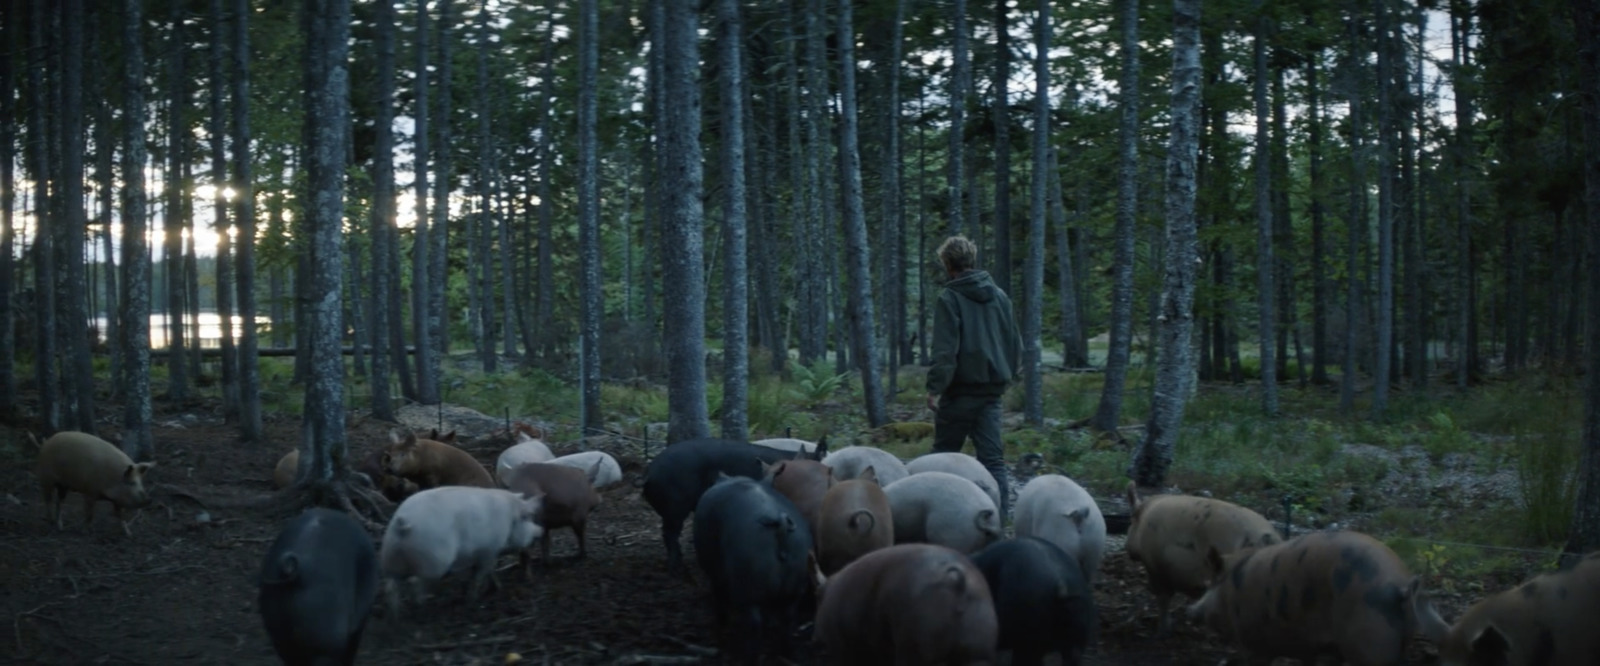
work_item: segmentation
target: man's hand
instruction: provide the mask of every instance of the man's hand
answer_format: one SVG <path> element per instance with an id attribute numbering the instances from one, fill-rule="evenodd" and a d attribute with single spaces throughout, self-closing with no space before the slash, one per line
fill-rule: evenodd
<path id="1" fill-rule="evenodd" d="M 939 396 L 936 394 L 928 394 L 926 402 L 927 406 L 930 411 L 937 411 Z"/>

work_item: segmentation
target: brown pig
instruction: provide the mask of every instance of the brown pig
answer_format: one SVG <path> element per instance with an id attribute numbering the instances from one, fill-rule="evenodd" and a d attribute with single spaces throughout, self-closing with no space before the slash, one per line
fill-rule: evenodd
<path id="1" fill-rule="evenodd" d="M 391 445 L 385 450 L 383 468 L 390 473 L 412 481 L 421 489 L 450 485 L 490 488 L 496 487 L 492 478 L 484 467 L 468 453 L 447 443 L 426 439 L 419 439 L 415 434 L 408 431 L 403 438 L 391 431 Z"/>
<path id="2" fill-rule="evenodd" d="M 293 484 L 297 472 L 299 456 L 298 449 L 293 449 L 280 458 L 274 469 L 273 476 L 274 487 L 279 489 L 286 488 Z"/>
<path id="3" fill-rule="evenodd" d="M 503 474 L 501 479 L 506 488 L 525 496 L 544 495 L 543 504 L 536 521 L 544 530 L 541 539 L 542 560 L 548 564 L 550 557 L 551 532 L 557 528 L 571 528 L 578 542 L 578 559 L 586 557 L 586 523 L 589 514 L 602 500 L 590 483 L 588 471 L 568 466 L 548 463 L 523 463 Z"/>
<path id="4" fill-rule="evenodd" d="M 374 487 L 392 502 L 398 503 L 421 490 L 416 483 L 404 478 L 387 472 L 384 466 L 385 449 L 378 448 L 371 451 L 354 467 L 354 471 L 366 474 L 373 483 Z"/>
<path id="5" fill-rule="evenodd" d="M 826 493 L 835 483 L 830 468 L 814 460 L 795 459 L 781 461 L 775 464 L 762 463 L 765 477 L 777 491 L 794 503 L 811 528 L 813 540 L 817 537 L 817 527 L 822 502 Z"/>
<path id="6" fill-rule="evenodd" d="M 1438 639 L 1441 666 L 1465 666 L 1482 664 L 1574 666 L 1600 664 L 1600 632 L 1593 631 L 1595 619 L 1600 616 L 1600 551 L 1585 557 L 1571 569 L 1540 575 L 1516 587 L 1480 601 L 1459 618 L 1453 628 L 1446 629 L 1435 615 L 1431 624 Z"/>
<path id="7" fill-rule="evenodd" d="M 1170 604 L 1175 593 L 1183 593 L 1193 600 L 1201 597 L 1210 581 L 1211 573 L 1207 562 L 1208 552 L 1214 548 L 1220 556 L 1227 556 L 1241 549 L 1274 544 L 1281 540 L 1272 525 L 1255 511 L 1225 501 L 1193 496 L 1165 495 L 1143 498 L 1138 496 L 1135 485 L 1130 483 L 1127 492 L 1132 513 L 1125 547 L 1130 559 L 1143 564 L 1160 614 L 1160 635 L 1167 635 L 1171 624 Z"/>
<path id="8" fill-rule="evenodd" d="M 863 555 L 829 578 L 816 574 L 821 583 L 820 601 L 816 612 L 814 637 L 827 651 L 829 663 L 863 666 L 881 664 L 935 664 L 958 665 L 994 663 L 999 626 L 987 581 L 966 556 L 945 546 L 918 543 L 892 546 Z"/>
<path id="9" fill-rule="evenodd" d="M 59 530 L 61 507 L 67 492 L 78 492 L 84 495 L 85 526 L 93 522 L 95 505 L 101 498 L 110 502 L 125 534 L 132 536 L 123 509 L 147 506 L 151 500 L 143 478 L 155 464 L 150 462 L 136 463 L 114 445 L 87 432 L 63 431 L 50 436 L 41 446 L 36 474 L 40 484 L 46 520 L 53 519 Z"/>
<path id="10" fill-rule="evenodd" d="M 875 469 L 869 465 L 856 479 L 837 482 L 824 495 L 814 529 L 817 535 L 818 562 L 823 573 L 831 575 L 866 553 L 891 546 L 894 541 L 893 523 L 888 497 L 877 483 Z"/>
<path id="11" fill-rule="evenodd" d="M 1216 574 L 1204 596 L 1188 608 L 1190 619 L 1200 619 L 1244 651 L 1250 663 L 1267 664 L 1273 657 L 1289 657 L 1312 663 L 1321 656 L 1332 656 L 1354 666 L 1398 666 L 1405 663 L 1406 646 L 1434 612 L 1420 589 L 1420 577 L 1412 574 L 1392 550 L 1374 538 L 1355 532 L 1314 532 L 1268 546 L 1241 550 L 1225 557 L 1210 549 L 1207 556 Z"/>

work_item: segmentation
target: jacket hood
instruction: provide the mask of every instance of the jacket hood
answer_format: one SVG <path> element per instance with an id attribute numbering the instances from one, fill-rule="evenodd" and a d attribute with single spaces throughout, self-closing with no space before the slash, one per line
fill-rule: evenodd
<path id="1" fill-rule="evenodd" d="M 988 272 L 981 270 L 972 270 L 948 282 L 945 286 L 966 299 L 979 303 L 985 303 L 994 300 L 999 290 Z"/>

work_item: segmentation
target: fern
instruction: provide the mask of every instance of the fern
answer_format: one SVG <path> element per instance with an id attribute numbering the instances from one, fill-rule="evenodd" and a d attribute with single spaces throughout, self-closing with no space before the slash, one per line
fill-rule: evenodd
<path id="1" fill-rule="evenodd" d="M 797 363 L 793 369 L 796 380 L 796 396 L 805 402 L 808 407 L 813 407 L 832 396 L 848 379 L 850 373 L 832 374 L 827 371 L 823 362 L 817 361 L 808 368 Z"/>

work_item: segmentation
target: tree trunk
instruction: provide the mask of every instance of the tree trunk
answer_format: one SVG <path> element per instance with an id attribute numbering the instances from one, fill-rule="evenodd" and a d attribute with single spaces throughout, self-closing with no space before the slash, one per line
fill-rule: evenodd
<path id="1" fill-rule="evenodd" d="M 100 267 L 104 282 L 98 286 L 93 274 L 88 282 L 91 304 L 103 293 L 103 304 L 91 308 L 90 317 L 104 317 L 105 326 L 94 325 L 95 332 L 104 337 L 109 360 L 109 380 L 111 398 L 120 400 L 121 351 L 117 301 L 118 289 L 117 272 L 111 226 L 114 217 L 115 159 L 116 141 L 113 137 L 111 98 L 105 95 L 98 95 L 94 105 L 94 132 L 96 188 L 95 199 L 98 209 L 95 215 L 96 229 L 88 234 L 97 261 L 91 263 L 91 268 Z M 86 18 L 86 43 L 98 46 L 111 44 L 109 21 L 115 15 L 110 11 L 93 11 Z M 89 73 L 91 90 L 109 90 L 116 85 L 109 77 L 113 73 L 100 68 Z M 0 83 L 0 95 L 10 100 L 11 88 Z"/>
<path id="2" fill-rule="evenodd" d="M 841 190 L 843 202 L 843 230 L 848 258 L 849 302 L 849 321 L 853 330 L 855 363 L 861 373 L 863 398 L 869 426 L 876 428 L 888 422 L 880 381 L 876 338 L 873 332 L 874 319 L 869 250 L 863 199 L 857 130 L 856 67 L 854 53 L 855 35 L 852 23 L 853 11 L 852 0 L 839 0 L 838 33 L 839 55 L 841 61 L 839 82 L 841 117 L 839 150 L 843 167 Z"/>
<path id="3" fill-rule="evenodd" d="M 438 99 L 434 122 L 437 144 L 433 146 L 434 170 L 433 220 L 430 228 L 429 273 L 428 285 L 431 291 L 428 297 L 429 339 L 435 346 L 434 366 L 428 370 L 439 382 L 443 357 L 449 354 L 451 344 L 446 297 L 447 285 L 447 260 L 449 225 L 449 197 L 453 173 L 451 136 L 452 122 L 452 101 L 453 37 L 451 12 L 455 0 L 438 0 L 438 32 L 439 50 L 437 60 L 439 79 L 436 89 Z"/>
<path id="4" fill-rule="evenodd" d="M 707 419 L 705 345 L 705 288 L 703 230 L 703 161 L 699 138 L 701 110 L 698 57 L 698 19 L 695 8 L 685 3 L 664 2 L 662 30 L 664 115 L 661 119 L 659 142 L 664 160 L 663 284 L 672 285 L 665 293 L 664 321 L 669 380 L 669 443 L 704 437 L 710 433 Z"/>
<path id="5" fill-rule="evenodd" d="M 993 224 L 995 257 L 992 263 L 995 282 L 1008 293 L 1014 293 L 1011 278 L 1012 259 L 1011 252 L 1010 166 L 1009 109 L 1008 93 L 1010 70 L 1010 56 L 1008 16 L 1008 0 L 995 0 L 995 58 L 991 93 L 993 97 L 992 120 L 994 127 L 994 217 Z M 1030 307 L 1024 298 L 1024 309 Z"/>
<path id="6" fill-rule="evenodd" d="M 122 449 L 134 461 L 153 459 L 155 451 L 150 431 L 152 412 L 150 389 L 150 260 L 147 238 L 146 195 L 143 178 L 124 179 L 122 206 L 122 264 L 123 272 L 121 302 L 123 361 L 121 378 L 123 402 L 122 427 Z M 124 0 L 122 21 L 124 133 L 123 174 L 142 174 L 146 166 L 143 35 L 142 0 Z M 0 250 L 9 258 L 10 247 Z"/>
<path id="7" fill-rule="evenodd" d="M 1061 322 L 1060 337 L 1063 347 L 1062 357 L 1065 368 L 1085 368 L 1090 366 L 1084 324 L 1080 316 L 1081 309 L 1077 300 L 1077 291 L 1068 223 L 1061 189 L 1058 152 L 1052 148 L 1049 152 L 1046 177 L 1048 182 L 1052 223 L 1056 230 L 1057 248 L 1058 291 L 1061 301 Z"/>
<path id="8" fill-rule="evenodd" d="M 540 114 L 542 127 L 540 134 L 539 195 L 540 201 L 538 231 L 538 288 L 536 307 L 540 344 L 540 354 L 547 364 L 554 363 L 556 339 L 554 332 L 553 303 L 554 298 L 552 233 L 553 203 L 551 198 L 552 172 L 554 143 L 552 137 L 554 123 L 549 120 L 554 91 L 553 45 L 554 37 L 554 7 L 552 6 L 548 20 L 548 31 L 542 80 L 543 91 Z"/>
<path id="9" fill-rule="evenodd" d="M 826 57 L 821 0 L 807 0 L 802 16 L 805 41 L 803 123 L 805 139 L 803 152 L 805 163 L 803 194 L 805 202 L 804 213 L 796 218 L 796 232 L 800 250 L 799 288 L 803 312 L 800 363 L 808 366 L 828 354 L 828 286 L 833 277 L 827 272 L 824 255 L 827 247 L 821 239 L 826 234 L 825 211 L 828 201 L 824 195 L 825 187 L 822 177 L 825 146 L 821 129 L 822 116 L 826 112 L 823 101 L 829 94 L 822 67 Z"/>
<path id="10" fill-rule="evenodd" d="M 1122 73 L 1119 85 L 1119 104 L 1121 111 L 1121 125 L 1119 137 L 1120 168 L 1113 266 L 1112 306 L 1108 352 L 1103 390 L 1092 423 L 1093 427 L 1108 433 L 1117 433 L 1130 357 L 1133 310 L 1135 235 L 1138 198 L 1139 65 L 1138 56 L 1140 45 L 1138 36 L 1139 0 L 1122 0 Z"/>
<path id="11" fill-rule="evenodd" d="M 1355 381 L 1360 308 L 1360 282 L 1358 276 L 1359 255 L 1365 229 L 1364 204 L 1366 196 L 1364 142 L 1362 104 L 1363 61 L 1358 55 L 1363 47 L 1360 38 L 1361 27 L 1358 20 L 1353 20 L 1349 27 L 1351 42 L 1344 73 L 1351 131 L 1351 166 L 1347 220 L 1346 273 L 1347 288 L 1344 342 L 1340 396 L 1340 411 L 1349 415 L 1354 409 Z"/>
<path id="12" fill-rule="evenodd" d="M 162 216 L 164 229 L 162 264 L 167 286 L 166 303 L 168 334 L 168 399 L 180 404 L 188 399 L 188 367 L 185 354 L 184 299 L 186 288 L 183 254 L 183 235 L 185 200 L 188 184 L 183 177 L 183 165 L 187 158 L 187 125 L 183 119 L 189 96 L 185 54 L 188 45 L 184 27 L 185 11 L 183 3 L 173 3 L 172 8 L 171 49 L 169 65 L 168 150 L 169 166 L 165 181 L 167 199 Z"/>
<path id="13" fill-rule="evenodd" d="M 774 197 L 767 186 L 778 180 L 772 162 L 775 138 L 770 132 L 753 131 L 756 127 L 753 104 L 744 104 L 746 129 L 744 133 L 747 159 L 746 163 L 751 185 L 746 191 L 752 200 L 750 206 L 750 224 L 755 233 L 746 235 L 753 241 L 755 284 L 758 296 L 755 301 L 762 343 L 769 351 L 771 372 L 782 374 L 786 370 L 788 348 L 786 330 L 781 324 L 782 300 L 779 295 L 782 291 L 781 261 L 776 257 L 777 233 Z M 743 99 L 754 100 L 751 92 L 753 76 L 745 76 Z M 778 124 L 778 104 L 769 104 L 774 119 L 773 128 Z"/>
<path id="14" fill-rule="evenodd" d="M 1378 81 L 1378 127 L 1379 131 L 1378 188 L 1379 201 L 1378 222 L 1379 247 L 1377 329 L 1377 354 L 1372 413 L 1373 420 L 1381 420 L 1386 413 L 1389 384 L 1392 378 L 1393 302 L 1393 281 L 1394 259 L 1393 235 L 1395 190 L 1393 169 L 1394 143 L 1394 117 L 1391 69 L 1393 65 L 1392 43 L 1389 11 L 1384 0 L 1373 0 L 1377 19 Z"/>
<path id="15" fill-rule="evenodd" d="M 1452 88 L 1455 99 L 1456 132 L 1453 153 L 1455 165 L 1455 202 L 1457 218 L 1456 241 L 1458 267 L 1454 300 L 1458 308 L 1456 325 L 1461 347 L 1457 354 L 1455 370 L 1457 387 L 1465 389 L 1476 373 L 1476 344 L 1473 290 L 1473 268 L 1471 235 L 1472 221 L 1472 199 L 1471 184 L 1477 179 L 1473 173 L 1474 154 L 1472 93 L 1467 69 L 1470 58 L 1468 35 L 1471 29 L 1471 13 L 1466 3 L 1452 3 Z"/>
<path id="16" fill-rule="evenodd" d="M 1271 184 L 1272 169 L 1267 86 L 1267 59 L 1266 42 L 1269 23 L 1264 15 L 1257 18 L 1253 42 L 1254 64 L 1254 98 L 1256 122 L 1255 147 L 1255 186 L 1257 227 L 1258 321 L 1260 371 L 1264 412 L 1270 416 L 1276 415 L 1278 408 L 1274 338 L 1274 261 Z M 1259 10 L 1261 2 L 1257 0 L 1256 5 Z"/>
<path id="17" fill-rule="evenodd" d="M 1201 79 L 1199 48 L 1200 0 L 1175 0 L 1171 129 L 1166 176 L 1166 256 L 1159 325 L 1161 341 L 1148 432 L 1138 447 L 1129 474 L 1138 486 L 1161 488 L 1174 458 L 1175 445 L 1189 391 L 1193 365 L 1192 331 L 1193 327 L 1193 299 L 1197 277 L 1196 173 L 1198 158 L 1198 113 Z"/>
<path id="18" fill-rule="evenodd" d="M 87 234 L 86 212 L 84 207 L 83 72 L 84 41 L 83 36 L 84 10 L 82 0 L 62 0 L 63 41 L 62 72 L 63 104 L 61 111 L 63 152 L 61 191 L 65 216 L 61 239 L 68 273 L 65 277 L 67 299 L 61 333 L 67 340 L 65 352 L 70 358 L 74 403 L 70 421 L 80 430 L 93 432 L 97 429 L 95 418 L 93 361 L 90 351 L 86 290 L 91 286 L 87 283 L 84 239 Z"/>
<path id="19" fill-rule="evenodd" d="M 1424 259 L 1425 191 L 1422 182 L 1425 111 L 1424 96 L 1423 49 L 1419 38 L 1416 50 L 1415 68 L 1403 64 L 1397 85 L 1405 94 L 1409 106 L 1415 109 L 1416 116 L 1401 114 L 1404 125 L 1402 155 L 1405 162 L 1406 197 L 1400 207 L 1403 212 L 1403 253 L 1406 332 L 1405 362 L 1413 384 L 1417 388 L 1426 388 L 1426 340 L 1423 285 Z M 1427 12 L 1419 5 L 1415 10 L 1420 34 L 1427 34 Z M 1408 45 L 1402 52 L 1406 57 L 1400 62 L 1409 63 L 1411 50 Z M 1399 43 L 1404 45 L 1408 42 L 1402 38 Z M 1414 77 L 1417 87 L 1411 87 Z"/>
<path id="20" fill-rule="evenodd" d="M 223 0 L 210 0 L 210 19 L 212 31 L 209 47 L 209 109 L 208 130 L 212 162 L 211 180 L 215 188 L 213 196 L 213 229 L 219 237 L 215 260 L 216 308 L 220 323 L 220 370 L 224 421 L 237 424 L 240 416 L 240 388 L 238 383 L 236 351 L 233 334 L 233 283 L 232 246 L 229 234 L 229 205 L 222 188 L 228 183 L 228 165 L 226 157 L 227 134 L 224 92 L 228 85 L 224 73 L 225 58 L 223 48 L 225 30 Z"/>
<path id="21" fill-rule="evenodd" d="M 234 0 L 234 39 L 232 55 L 232 147 L 234 160 L 235 222 L 239 230 L 236 265 L 239 315 L 243 323 L 237 360 L 240 397 L 240 428 L 242 438 L 248 442 L 260 441 L 262 435 L 262 422 L 258 357 L 258 328 L 255 322 L 257 308 L 255 296 L 255 241 L 257 231 L 250 145 L 251 137 L 249 105 L 249 64 L 250 60 L 249 27 L 250 0 Z M 282 324 L 275 318 L 271 324 L 276 328 Z"/>
<path id="22" fill-rule="evenodd" d="M 1295 256 L 1289 209 L 1289 173 L 1287 111 L 1287 94 L 1284 82 L 1286 67 L 1280 63 L 1273 63 L 1271 89 L 1272 125 L 1270 158 L 1271 172 L 1273 258 L 1275 295 L 1275 347 L 1276 377 L 1282 380 L 1288 380 L 1289 340 L 1291 330 L 1297 323 L 1291 268 L 1294 264 Z M 1269 61 L 1281 59 L 1277 54 L 1279 50 L 1276 46 L 1269 55 Z M 1302 365 L 1298 372 L 1303 379 L 1305 370 Z"/>
<path id="23" fill-rule="evenodd" d="M 950 7 L 952 22 L 952 66 L 950 74 L 949 106 L 950 122 L 948 133 L 949 148 L 947 158 L 948 166 L 947 207 L 949 236 L 965 234 L 963 190 L 965 184 L 964 161 L 965 142 L 964 138 L 965 116 L 969 87 L 969 28 L 967 24 L 967 0 L 952 0 Z"/>
<path id="24" fill-rule="evenodd" d="M 0 235 L 0 417 L 11 419 L 17 412 L 18 388 L 15 365 L 16 349 L 14 302 L 16 287 L 14 206 L 16 198 L 15 185 L 18 181 L 15 171 L 16 128 L 20 125 L 13 93 L 16 84 L 12 57 L 0 58 L 0 184 Z M 17 44 L 24 38 L 18 32 L 22 22 L 18 11 L 21 2 L 0 1 L 0 43 Z M 130 53 L 125 57 L 134 58 L 140 54 Z"/>
<path id="25" fill-rule="evenodd" d="M 1043 425 L 1042 340 L 1042 326 L 1044 275 L 1044 250 L 1046 242 L 1047 218 L 1051 210 L 1049 194 L 1060 192 L 1050 184 L 1057 180 L 1053 166 L 1053 155 L 1050 149 L 1049 50 L 1052 39 L 1050 27 L 1050 0 L 1039 0 L 1035 22 L 1035 54 L 1034 71 L 1035 85 L 1030 225 L 1028 237 L 1028 251 L 1023 280 L 1024 319 L 1022 335 L 1024 343 L 1025 395 L 1024 417 L 1027 422 L 1037 427 Z M 1060 255 L 1066 257 L 1066 248 L 1063 244 Z"/>
<path id="26" fill-rule="evenodd" d="M 650 187 L 646 201 L 642 244 L 643 264 L 642 296 L 644 301 L 642 311 L 645 351 L 652 358 L 660 357 L 658 344 L 663 340 L 657 322 L 656 270 L 661 259 L 662 240 L 665 233 L 664 155 L 658 143 L 649 146 L 650 166 Z M 662 60 L 660 49 L 655 48 L 664 33 L 664 0 L 646 0 L 651 44 L 647 59 L 648 72 L 646 89 L 649 105 L 649 127 L 655 137 L 660 135 L 660 123 L 665 114 Z M 551 50 L 546 49 L 546 79 L 550 79 L 552 68 Z"/>
<path id="27" fill-rule="evenodd" d="M 44 79 L 46 64 L 45 59 L 46 3 L 42 0 L 28 2 L 30 12 L 28 36 L 28 133 L 26 163 L 34 184 L 33 201 L 35 243 L 33 247 L 35 275 L 33 298 L 35 348 L 34 359 L 36 384 L 39 390 L 39 413 L 43 422 L 43 435 L 47 436 L 62 428 L 58 392 L 58 378 L 53 360 L 57 353 L 55 326 L 54 289 L 45 286 L 55 284 L 50 237 L 54 223 L 49 208 L 50 197 L 48 186 L 51 176 L 47 146 L 48 128 L 43 110 L 50 105 Z"/>
<path id="28" fill-rule="evenodd" d="M 413 166 L 415 185 L 415 219 L 413 231 L 411 300 L 413 341 L 415 350 L 416 384 L 415 400 L 424 405 L 440 404 L 437 346 L 432 336 L 434 314 L 431 310 L 431 255 L 432 247 L 429 210 L 429 179 L 428 160 L 430 155 L 428 37 L 430 32 L 427 0 L 416 0 L 415 57 L 413 93 L 415 99 L 414 110 L 414 153 Z"/>
<path id="29" fill-rule="evenodd" d="M 599 33 L 597 0 L 580 0 L 577 35 L 579 52 L 578 133 L 578 183 L 581 320 L 579 386 L 581 401 L 581 434 L 586 435 L 604 426 L 600 405 L 600 333 L 604 301 L 602 290 L 597 115 Z"/>
<path id="30" fill-rule="evenodd" d="M 911 363 L 906 326 L 907 308 L 905 227 L 903 177 L 904 166 L 901 137 L 901 72 L 903 60 L 904 22 L 910 0 L 895 0 L 888 56 L 882 75 L 886 78 L 887 98 L 885 105 L 883 150 L 881 170 L 884 224 L 886 232 L 884 263 L 886 301 L 884 305 L 885 333 L 888 343 L 886 370 L 888 375 L 890 401 L 898 394 L 899 366 Z"/>
<path id="31" fill-rule="evenodd" d="M 307 326 L 311 340 L 310 376 L 305 390 L 304 423 L 300 445 L 302 480 L 330 481 L 345 464 L 345 414 L 340 322 L 342 262 L 341 228 L 346 134 L 349 121 L 349 72 L 347 68 L 350 15 L 349 0 L 305 0 L 304 10 L 310 14 L 311 35 L 307 35 L 306 47 L 310 52 L 307 75 L 313 104 L 306 115 L 309 144 L 306 148 L 308 181 L 312 197 L 307 206 L 312 273 Z"/>
<path id="32" fill-rule="evenodd" d="M 1584 379 L 1584 417 L 1581 436 L 1582 450 L 1577 483 L 1576 502 L 1565 552 L 1574 558 L 1600 547 L 1600 371 L 1600 346 L 1594 343 L 1600 336 L 1600 3 L 1595 0 L 1578 0 L 1573 3 L 1579 55 L 1584 145 L 1585 205 L 1587 300 L 1585 359 L 1588 370 Z"/>
<path id="33" fill-rule="evenodd" d="M 391 282 L 398 279 L 398 274 L 392 273 L 391 256 L 395 240 L 395 185 L 393 155 L 394 38 L 394 0 L 377 0 L 375 8 L 375 42 L 377 78 L 375 96 L 374 142 L 372 162 L 372 205 L 370 210 L 373 289 L 371 318 L 372 360 L 371 377 L 372 413 L 375 418 L 391 422 L 395 420 L 393 402 L 390 391 L 391 360 L 405 361 L 403 356 L 395 357 L 392 345 L 404 343 L 391 338 L 398 331 L 399 317 L 390 311 Z"/>
<path id="34" fill-rule="evenodd" d="M 721 134 L 720 138 L 723 186 L 723 240 L 724 244 L 723 307 L 723 394 L 721 412 L 721 438 L 744 442 L 748 434 L 748 417 L 747 413 L 749 358 L 746 234 L 746 212 L 744 110 L 744 78 L 741 54 L 743 39 L 737 0 L 717 0 L 716 11 L 720 29 L 717 41 L 718 50 Z"/>
<path id="35" fill-rule="evenodd" d="M 1323 386 L 1329 382 L 1326 368 L 1328 357 L 1327 318 L 1329 287 L 1326 266 L 1326 224 L 1322 198 L 1325 189 L 1322 174 L 1322 138 L 1323 126 L 1319 77 L 1320 52 L 1312 52 L 1307 65 L 1308 116 L 1308 150 L 1310 189 L 1310 210 L 1312 221 L 1312 253 L 1311 266 L 1313 286 L 1312 382 Z"/>
<path id="36" fill-rule="evenodd" d="M 494 195 L 491 184 L 493 153 L 488 85 L 488 53 L 489 37 L 487 0 L 479 0 L 475 93 L 477 122 L 478 160 L 474 177 L 478 202 L 478 215 L 469 218 L 472 224 L 468 234 L 469 257 L 468 276 L 474 343 L 485 373 L 497 372 L 496 326 L 494 313 L 495 305 L 489 277 L 494 268 L 494 259 L 490 246 L 490 230 L 495 223 L 491 211 L 491 201 Z"/>

